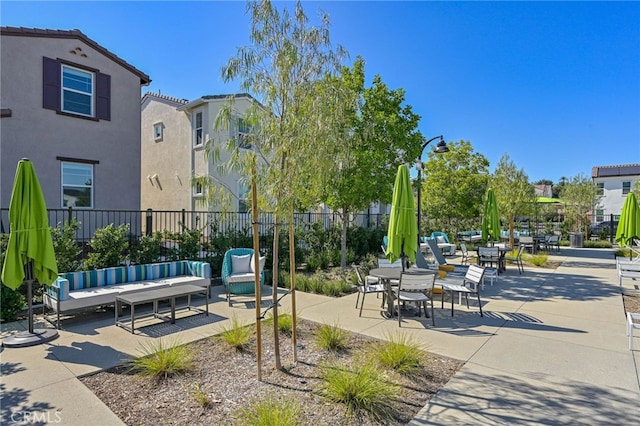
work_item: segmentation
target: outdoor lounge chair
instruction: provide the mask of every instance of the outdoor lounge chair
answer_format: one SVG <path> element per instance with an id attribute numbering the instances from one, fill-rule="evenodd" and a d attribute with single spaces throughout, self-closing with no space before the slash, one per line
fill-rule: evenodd
<path id="1" fill-rule="evenodd" d="M 448 264 L 442 252 L 434 239 L 427 239 L 426 243 L 429 250 L 432 254 L 438 266 L 438 269 L 446 271 L 448 275 L 449 274 L 459 275 L 463 275 L 467 272 L 468 266 L 454 265 Z"/>
<path id="2" fill-rule="evenodd" d="M 226 287 L 226 296 L 229 306 L 231 306 L 231 294 L 255 294 L 255 281 L 254 262 L 253 258 L 254 252 L 252 248 L 235 248 L 227 250 L 224 256 L 221 273 L 223 285 Z M 264 285 L 264 263 L 266 258 L 261 256 L 259 259 L 260 265 L 260 284 Z"/>
<path id="3" fill-rule="evenodd" d="M 451 243 L 446 233 L 442 232 L 432 232 L 431 237 L 433 239 L 435 239 L 439 247 L 444 255 L 451 255 L 451 256 L 456 254 L 456 244 Z"/>

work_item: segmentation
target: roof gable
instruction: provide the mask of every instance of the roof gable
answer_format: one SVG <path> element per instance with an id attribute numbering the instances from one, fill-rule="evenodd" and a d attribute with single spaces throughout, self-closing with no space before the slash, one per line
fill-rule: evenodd
<path id="1" fill-rule="evenodd" d="M 141 85 L 148 85 L 151 81 L 150 77 L 130 64 L 97 43 L 88 37 L 78 29 L 68 30 L 59 30 L 17 27 L 2 26 L 0 29 L 0 35 L 7 36 L 41 37 L 48 38 L 56 38 L 77 39 L 82 41 L 94 49 L 139 77 Z"/>

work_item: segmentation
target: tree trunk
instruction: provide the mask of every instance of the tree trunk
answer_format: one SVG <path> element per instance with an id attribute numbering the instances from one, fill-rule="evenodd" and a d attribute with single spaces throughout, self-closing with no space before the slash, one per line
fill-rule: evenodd
<path id="1" fill-rule="evenodd" d="M 273 268 L 272 287 L 272 308 L 273 316 L 274 338 L 274 353 L 276 369 L 281 370 L 281 363 L 279 345 L 278 313 L 278 301 L 277 303 L 278 296 L 277 292 L 279 271 L 278 272 L 279 254 L 279 218 L 276 213 L 274 216 L 274 223 L 273 256 L 272 270 Z"/>

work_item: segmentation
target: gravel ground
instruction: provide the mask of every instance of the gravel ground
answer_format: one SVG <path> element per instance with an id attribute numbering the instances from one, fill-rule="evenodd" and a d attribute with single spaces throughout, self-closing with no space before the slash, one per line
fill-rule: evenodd
<path id="1" fill-rule="evenodd" d="M 387 421 L 377 421 L 364 416 L 349 416 L 342 405 L 328 401 L 318 394 L 320 384 L 319 365 L 332 360 L 348 363 L 358 362 L 357 354 L 364 348 L 381 342 L 362 335 L 350 334 L 346 352 L 333 354 L 317 346 L 313 337 L 318 324 L 300 320 L 298 324 L 298 362 L 293 366 L 291 338 L 281 335 L 280 353 L 283 366 L 281 370 L 275 369 L 272 327 L 263 327 L 263 358 L 262 381 L 258 381 L 255 354 L 255 340 L 245 352 L 239 352 L 220 341 L 205 339 L 189 345 L 196 358 L 196 369 L 186 374 L 159 380 L 133 374 L 128 366 L 122 366 L 82 378 L 82 382 L 89 388 L 117 415 L 128 425 L 238 425 L 241 409 L 262 396 L 292 397 L 300 403 L 303 411 L 299 419 L 301 425 L 406 425 L 437 391 L 449 380 L 462 365 L 460 361 L 428 353 L 422 368 L 410 377 L 400 375 L 392 371 L 386 372 L 388 379 L 400 385 L 401 392 L 392 402 L 392 418 Z M 204 406 L 195 397 L 196 392 L 207 395 L 210 403 Z"/>

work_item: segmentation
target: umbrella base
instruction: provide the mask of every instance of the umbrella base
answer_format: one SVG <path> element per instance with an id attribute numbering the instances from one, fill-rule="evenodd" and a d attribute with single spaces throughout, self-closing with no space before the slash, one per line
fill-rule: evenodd
<path id="1" fill-rule="evenodd" d="M 3 340 L 2 345 L 4 347 L 13 348 L 34 346 L 40 344 L 48 342 L 58 337 L 58 331 L 53 329 L 34 329 L 32 333 L 25 331 L 19 332 Z"/>

